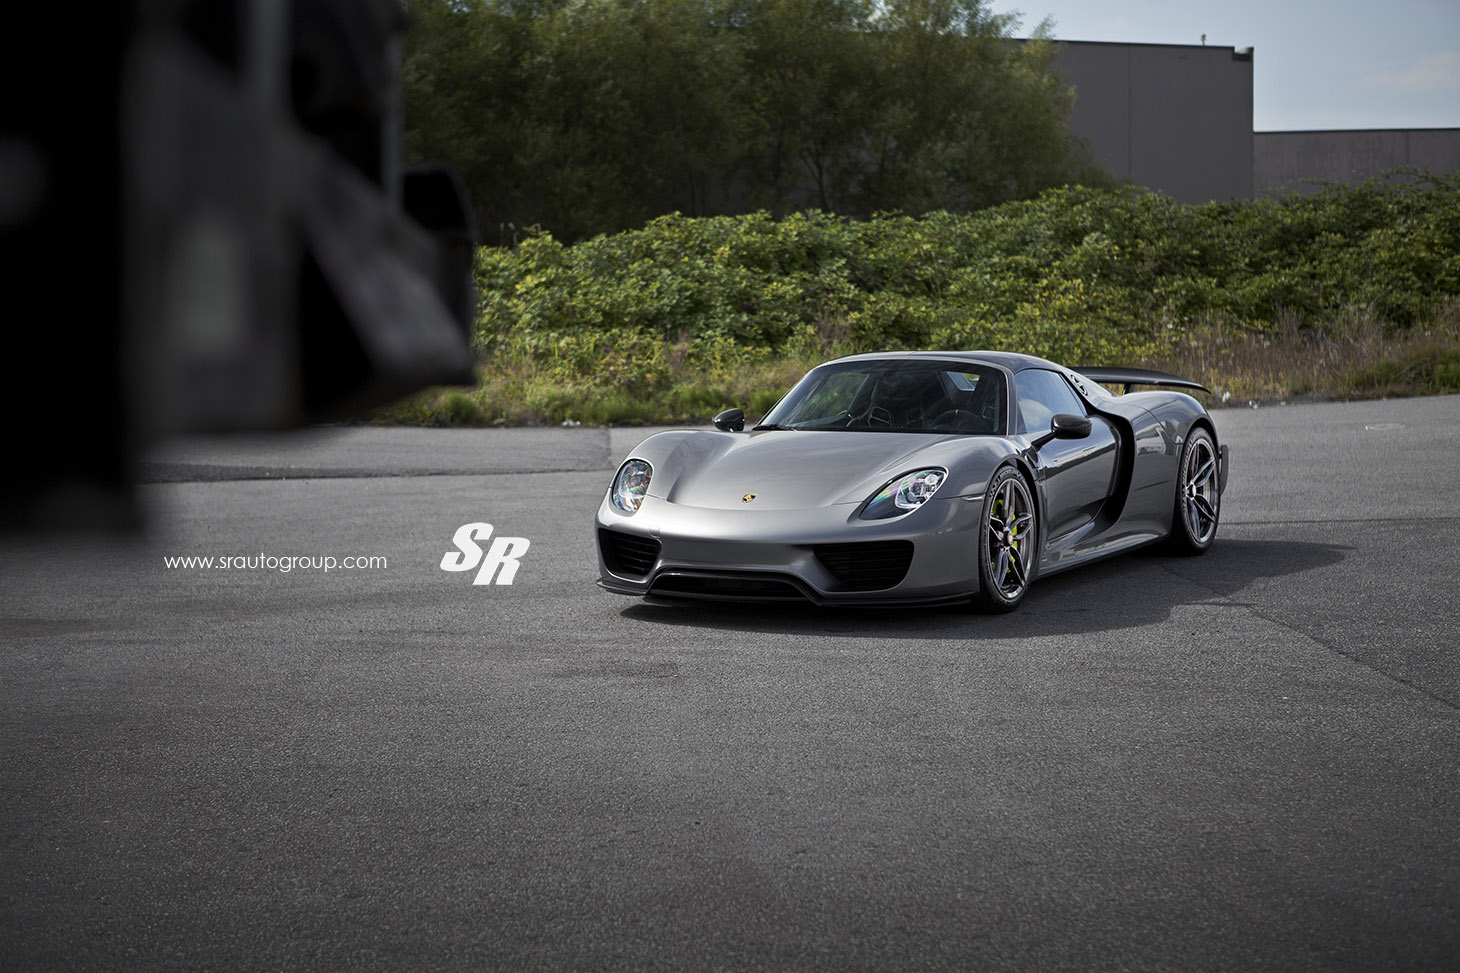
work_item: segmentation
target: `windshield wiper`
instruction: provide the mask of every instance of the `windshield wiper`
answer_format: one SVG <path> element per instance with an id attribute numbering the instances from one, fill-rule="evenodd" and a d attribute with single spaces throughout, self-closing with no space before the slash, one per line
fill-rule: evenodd
<path id="1" fill-rule="evenodd" d="M 753 426 L 751 431 L 772 430 L 776 430 L 793 431 L 795 427 L 774 423 L 768 424 L 760 424 Z"/>

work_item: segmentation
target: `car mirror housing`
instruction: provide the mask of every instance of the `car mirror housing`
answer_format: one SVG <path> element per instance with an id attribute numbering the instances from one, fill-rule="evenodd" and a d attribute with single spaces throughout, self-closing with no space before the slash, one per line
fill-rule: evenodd
<path id="1" fill-rule="evenodd" d="M 1085 439 L 1092 433 L 1092 422 L 1088 417 L 1071 414 L 1055 414 L 1052 418 L 1050 431 L 1038 437 L 1033 444 L 1036 450 L 1054 439 Z"/>
<path id="2" fill-rule="evenodd" d="M 742 409 L 735 408 L 721 412 L 713 418 L 713 425 L 722 431 L 733 432 L 743 431 L 745 423 L 745 415 Z"/>
<path id="3" fill-rule="evenodd" d="M 1092 433 L 1092 422 L 1088 417 L 1069 414 L 1056 414 L 1052 419 L 1052 430 L 1058 439 L 1081 439 L 1086 438 Z"/>

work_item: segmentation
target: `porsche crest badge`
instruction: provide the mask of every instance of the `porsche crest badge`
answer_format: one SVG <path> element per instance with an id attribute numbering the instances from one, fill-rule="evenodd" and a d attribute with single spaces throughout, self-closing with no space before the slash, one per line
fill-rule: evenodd
<path id="1" fill-rule="evenodd" d="M 742 498 L 742 503 L 749 503 L 756 499 L 757 494 L 753 493 L 746 493 Z"/>

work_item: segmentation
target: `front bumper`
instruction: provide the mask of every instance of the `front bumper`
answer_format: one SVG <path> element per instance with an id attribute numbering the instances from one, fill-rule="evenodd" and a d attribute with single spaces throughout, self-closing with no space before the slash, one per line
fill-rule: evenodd
<path id="1" fill-rule="evenodd" d="M 934 499 L 906 515 L 882 521 L 858 520 L 859 504 L 843 504 L 809 510 L 763 511 L 692 508 L 648 496 L 636 514 L 624 515 L 605 500 L 596 517 L 600 587 L 627 595 L 731 601 L 773 602 L 803 599 L 818 604 L 896 604 L 956 601 L 968 598 L 977 589 L 977 528 L 983 499 Z"/>

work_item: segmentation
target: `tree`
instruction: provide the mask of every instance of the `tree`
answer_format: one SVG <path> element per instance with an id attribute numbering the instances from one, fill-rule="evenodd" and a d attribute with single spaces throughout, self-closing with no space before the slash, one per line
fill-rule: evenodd
<path id="1" fill-rule="evenodd" d="M 806 207 L 861 217 L 879 211 L 971 210 L 1094 174 L 1065 125 L 1074 96 L 1048 69 L 1052 47 L 1041 35 L 1026 43 L 1012 40 L 1013 18 L 989 13 L 985 0 L 405 0 L 414 17 L 405 63 L 407 151 L 417 158 L 441 158 L 460 166 L 488 239 L 508 240 L 511 229 L 538 223 L 566 240 L 627 228 L 669 211 L 704 216 L 765 208 L 778 215 Z"/>
<path id="2" fill-rule="evenodd" d="M 522 71 L 533 43 L 532 23 L 560 4 L 453 0 L 406 0 L 411 23 L 405 40 L 402 70 L 404 128 L 403 153 L 406 161 L 445 161 L 457 166 L 467 187 L 483 235 L 490 242 L 498 242 L 497 226 L 522 217 L 523 192 L 532 182 L 519 150 L 530 80 Z"/>
<path id="3" fill-rule="evenodd" d="M 870 0 L 761 0 L 744 4 L 740 20 L 749 46 L 746 54 L 750 75 L 747 82 L 746 125 L 748 134 L 740 158 L 739 174 L 753 202 L 777 212 L 809 207 L 830 211 L 840 208 L 846 195 L 844 163 L 856 154 L 864 129 L 867 105 L 875 103 L 879 78 L 866 57 L 866 36 L 876 7 Z"/>
<path id="4" fill-rule="evenodd" d="M 519 155 L 533 175 L 541 218 L 562 235 L 575 236 L 633 225 L 669 211 L 701 216 L 719 210 L 721 188 L 731 172 L 742 80 L 741 39 L 716 20 L 717 8 L 700 0 L 579 0 L 537 23 L 534 51 L 529 63 L 533 86 L 526 103 L 530 113 Z"/>

